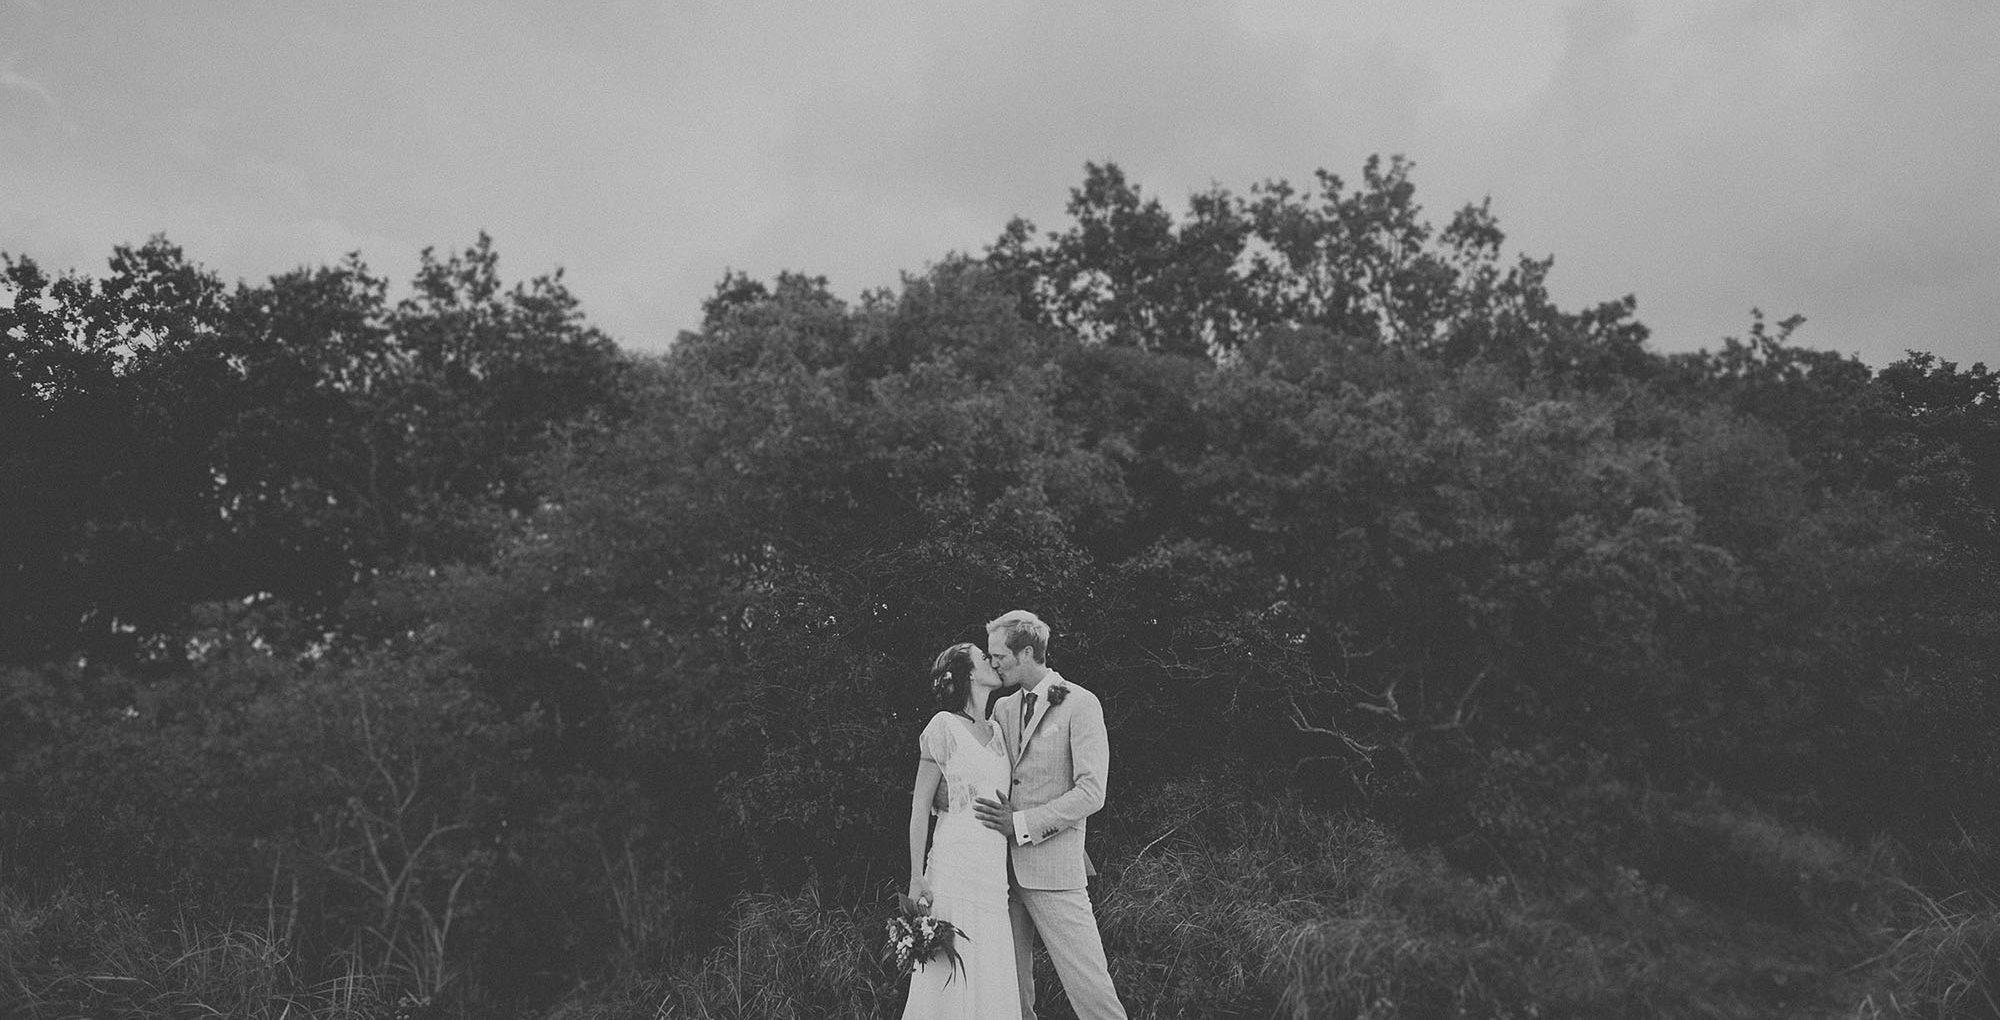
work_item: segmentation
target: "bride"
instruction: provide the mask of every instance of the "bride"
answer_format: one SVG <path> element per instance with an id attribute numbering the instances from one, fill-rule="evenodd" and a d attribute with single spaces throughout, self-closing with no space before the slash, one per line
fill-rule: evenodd
<path id="1" fill-rule="evenodd" d="M 985 705 L 1001 681 L 984 650 L 968 642 L 945 648 L 932 666 L 931 687 L 938 710 L 923 731 L 909 822 L 910 897 L 965 933 L 958 946 L 964 969 L 956 973 L 942 957 L 913 972 L 904 1020 L 1011 1020 L 1021 1013 L 1008 901 L 1007 845 L 1002 834 L 979 823 L 973 812 L 974 798 L 1010 789 L 1011 765 L 997 724 L 986 718 Z M 924 851 L 933 798 L 941 783 L 947 792 L 949 809 L 939 816 L 927 863 Z"/>

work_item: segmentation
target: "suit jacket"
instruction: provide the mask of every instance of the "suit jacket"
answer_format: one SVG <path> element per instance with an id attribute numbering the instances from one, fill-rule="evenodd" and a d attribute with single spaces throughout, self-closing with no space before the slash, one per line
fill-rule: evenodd
<path id="1" fill-rule="evenodd" d="M 1101 703 L 1095 695 L 1051 670 L 1038 688 L 1033 718 L 1022 721 L 1020 691 L 998 701 L 994 710 L 1013 767 L 1012 798 L 1017 834 L 1010 856 L 1016 883 L 1029 889 L 1081 889 L 1095 872 L 1084 850 L 1087 818 L 1103 806 L 1108 776 L 1108 740 Z M 1049 694 L 1059 686 L 1069 689 L 1059 705 L 1050 705 Z"/>

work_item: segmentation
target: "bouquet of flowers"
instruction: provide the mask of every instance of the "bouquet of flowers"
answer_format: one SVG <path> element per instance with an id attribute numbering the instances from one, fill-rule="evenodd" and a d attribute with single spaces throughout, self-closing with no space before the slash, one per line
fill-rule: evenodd
<path id="1" fill-rule="evenodd" d="M 963 967 L 956 943 L 960 939 L 969 939 L 959 928 L 947 921 L 931 916 L 926 908 L 906 895 L 898 894 L 898 911 L 889 918 L 886 925 L 888 936 L 884 949 L 884 960 L 893 965 L 900 976 L 907 976 L 914 970 L 939 957 L 945 959 L 953 969 L 947 977 L 947 983 Z"/>

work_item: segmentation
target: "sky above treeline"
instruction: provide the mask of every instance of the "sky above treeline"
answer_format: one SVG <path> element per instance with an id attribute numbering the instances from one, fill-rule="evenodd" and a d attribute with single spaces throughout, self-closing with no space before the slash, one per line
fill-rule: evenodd
<path id="1" fill-rule="evenodd" d="M 1088 161 L 1113 163 L 1177 214 L 1193 192 L 1283 178 L 1303 187 L 1321 167 L 1354 183 L 1369 154 L 1408 156 L 1426 214 L 1441 227 L 1455 207 L 1489 197 L 1513 253 L 1556 258 L 1550 286 L 1566 308 L 1633 294 L 1660 351 L 1695 350 L 1747 332 L 1751 308 L 1808 319 L 1795 341 L 1884 365 L 1914 348 L 1965 363 L 2000 359 L 2000 2 L 1969 0 L 1188 0 L 1177 2 L 917 2 L 265 3 L 242 0 L 0 0 L 0 251 L 96 276 L 113 247 L 161 233 L 224 278 L 253 280 L 359 251 L 375 272 L 406 283 L 422 248 L 459 249 L 490 232 L 510 280 L 561 268 L 592 320 L 632 350 L 659 350 L 700 319 L 700 303 L 728 268 L 765 279 L 784 269 L 825 276 L 844 298 L 897 281 L 952 252 L 981 253 L 1015 214 L 1054 231 Z"/>

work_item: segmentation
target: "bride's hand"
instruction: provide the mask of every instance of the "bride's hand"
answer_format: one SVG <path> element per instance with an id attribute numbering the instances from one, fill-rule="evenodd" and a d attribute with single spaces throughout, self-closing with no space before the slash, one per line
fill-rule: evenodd
<path id="1" fill-rule="evenodd" d="M 933 901 L 933 894 L 930 882 L 926 876 L 919 875 L 913 878 L 909 886 L 908 894 L 911 900 L 915 901 L 920 908 L 927 910 Z"/>

